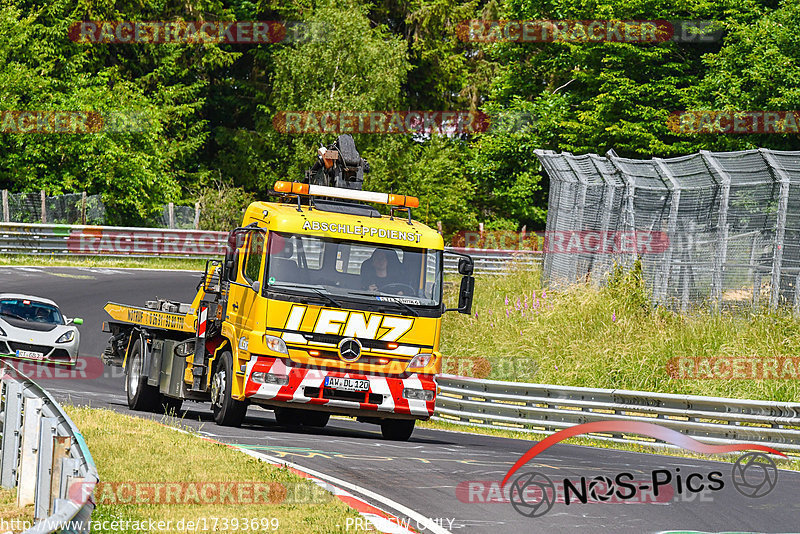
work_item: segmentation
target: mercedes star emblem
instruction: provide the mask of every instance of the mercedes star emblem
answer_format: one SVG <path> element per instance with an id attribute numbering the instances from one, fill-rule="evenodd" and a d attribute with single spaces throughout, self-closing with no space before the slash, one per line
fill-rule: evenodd
<path id="1" fill-rule="evenodd" d="M 344 338 L 338 345 L 341 360 L 348 362 L 354 362 L 360 358 L 362 349 L 361 343 L 356 338 Z"/>

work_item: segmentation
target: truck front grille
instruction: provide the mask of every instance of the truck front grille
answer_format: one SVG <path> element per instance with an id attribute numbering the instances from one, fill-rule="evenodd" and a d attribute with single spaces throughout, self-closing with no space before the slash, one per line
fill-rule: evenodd
<path id="1" fill-rule="evenodd" d="M 372 404 L 380 405 L 384 399 L 384 395 L 375 393 L 360 392 L 336 390 L 323 388 L 321 399 L 341 400 L 357 402 L 361 403 L 366 402 Z M 304 393 L 306 397 L 315 398 L 319 398 L 320 392 L 320 388 L 316 387 L 304 387 Z"/>

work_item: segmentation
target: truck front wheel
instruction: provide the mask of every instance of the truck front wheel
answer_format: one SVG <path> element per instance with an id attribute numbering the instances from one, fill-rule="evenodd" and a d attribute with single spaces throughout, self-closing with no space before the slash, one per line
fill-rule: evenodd
<path id="1" fill-rule="evenodd" d="M 211 384 L 211 396 L 212 408 L 215 422 L 222 426 L 231 426 L 236 427 L 240 426 L 244 419 L 247 407 L 246 402 L 232 399 L 232 382 L 233 378 L 232 365 L 232 357 L 230 351 L 225 351 L 221 355 L 219 360 L 216 364 Z"/>
<path id="2" fill-rule="evenodd" d="M 413 432 L 416 420 L 393 420 L 389 419 L 381 422 L 381 431 L 384 438 L 389 440 L 400 441 L 407 441 Z"/>
<path id="3" fill-rule="evenodd" d="M 147 379 L 143 372 L 143 359 L 141 339 L 135 341 L 129 357 L 131 357 L 127 367 L 126 386 L 126 393 L 128 404 L 130 409 L 138 411 L 154 411 L 158 409 L 160 401 L 160 395 L 157 388 L 148 384 Z"/>

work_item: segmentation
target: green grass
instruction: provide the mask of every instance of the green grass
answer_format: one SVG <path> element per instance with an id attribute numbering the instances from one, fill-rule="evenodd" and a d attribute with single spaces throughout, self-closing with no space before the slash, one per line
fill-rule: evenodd
<path id="1" fill-rule="evenodd" d="M 258 532 L 305 533 L 346 533 L 346 519 L 358 517 L 357 513 L 315 484 L 288 471 L 257 460 L 227 446 L 210 442 L 190 433 L 182 433 L 157 422 L 123 415 L 110 410 L 65 406 L 67 412 L 81 431 L 97 466 L 101 483 L 189 483 L 228 482 L 278 484 L 278 502 L 234 504 L 203 501 L 199 504 L 186 493 L 187 504 L 153 504 L 141 502 L 149 499 L 119 486 L 106 486 L 95 489 L 95 499 L 98 505 L 92 516 L 92 521 L 137 520 L 171 521 L 177 527 L 178 521 L 199 521 L 205 518 L 211 532 L 211 518 L 219 518 L 217 531 L 247 532 L 242 523 L 233 529 L 233 519 L 276 519 L 278 529 L 273 522 L 267 529 L 259 525 Z M 228 529 L 222 529 L 222 517 L 229 520 Z M 133 498 L 132 504 L 122 504 L 122 499 Z M 253 499 L 246 492 L 243 502 Z M 180 532 L 173 526 L 170 532 Z M 112 530 L 117 533 L 127 530 Z"/>
<path id="2" fill-rule="evenodd" d="M 83 267 L 128 268 L 164 269 L 177 270 L 195 270 L 200 271 L 205 268 L 205 259 L 181 259 L 165 257 L 149 258 L 140 258 L 92 256 L 68 256 L 10 255 L 2 255 L 0 259 L 0 266 L 8 265 L 41 266 L 49 267 L 56 266 Z"/>
<path id="3" fill-rule="evenodd" d="M 505 276 L 481 276 L 476 281 L 475 299 L 472 316 L 448 312 L 443 319 L 441 349 L 445 357 L 444 372 L 491 379 L 601 388 L 617 388 L 658 392 L 786 401 L 800 401 L 800 383 L 796 380 L 713 379 L 693 380 L 674 378 L 668 372 L 669 360 L 675 357 L 734 357 L 743 358 L 788 357 L 800 355 L 800 322 L 787 311 L 755 313 L 748 311 L 711 313 L 702 309 L 683 315 L 660 308 L 652 308 L 637 282 L 624 277 L 614 285 L 602 289 L 582 284 L 558 291 L 542 291 L 539 273 L 516 269 Z"/>

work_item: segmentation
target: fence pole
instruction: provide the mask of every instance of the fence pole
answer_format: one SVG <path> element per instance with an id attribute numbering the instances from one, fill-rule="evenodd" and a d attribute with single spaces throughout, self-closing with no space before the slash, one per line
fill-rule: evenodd
<path id="1" fill-rule="evenodd" d="M 727 258 L 728 233 L 727 216 L 729 204 L 731 177 L 721 166 L 710 151 L 700 150 L 701 156 L 711 170 L 719 176 L 721 180 L 721 195 L 717 227 L 717 241 L 715 258 L 712 277 L 712 292 L 711 299 L 714 306 L 718 308 L 721 302 L 725 266 Z"/>
<path id="2" fill-rule="evenodd" d="M 677 181 L 672 173 L 661 158 L 653 158 L 656 165 L 667 181 L 665 183 L 670 191 L 670 209 L 668 219 L 667 233 L 669 241 L 668 247 L 660 271 L 660 278 L 654 294 L 656 302 L 666 304 L 672 264 L 672 258 L 676 240 L 676 233 L 678 213 L 680 204 L 681 192 L 680 185 Z"/>
<path id="3" fill-rule="evenodd" d="M 623 200 L 623 229 L 627 226 L 632 233 L 635 233 L 636 229 L 635 210 L 634 203 L 636 192 L 635 178 L 623 171 L 619 164 L 619 157 L 613 149 L 609 149 L 606 154 L 607 159 L 610 161 L 619 174 L 625 184 L 625 188 Z M 637 254 L 635 252 L 627 255 L 629 260 L 629 265 L 633 265 L 637 258 Z"/>
<path id="4" fill-rule="evenodd" d="M 577 198 L 575 215 L 572 222 L 573 235 L 579 235 L 584 228 L 584 211 L 588 189 L 588 181 L 581 171 L 575 166 L 572 154 L 568 154 L 564 159 L 578 181 L 578 198 Z M 579 271 L 579 264 L 580 254 L 570 254 L 570 259 L 571 263 L 570 268 L 571 282 L 578 282 L 590 273 L 583 273 L 583 277 Z"/>
<path id="5" fill-rule="evenodd" d="M 169 201 L 168 206 L 168 216 L 169 222 L 168 222 L 170 230 L 175 228 L 174 203 Z"/>
<path id="6" fill-rule="evenodd" d="M 774 158 L 770 150 L 761 148 L 759 151 L 767 164 L 777 175 L 780 180 L 780 184 L 779 203 L 777 215 L 775 245 L 771 279 L 770 309 L 776 310 L 778 305 L 784 245 L 790 181 L 789 177 L 787 173 Z"/>
<path id="7" fill-rule="evenodd" d="M 2 192 L 2 198 L 3 220 L 5 222 L 10 222 L 10 217 L 8 199 L 8 191 L 4 189 Z"/>
<path id="8" fill-rule="evenodd" d="M 40 190 L 41 204 L 41 222 L 44 224 L 48 223 L 47 222 L 46 205 L 46 195 L 44 190 Z"/>
<path id="9" fill-rule="evenodd" d="M 81 225 L 85 225 L 86 223 L 86 217 L 87 199 L 87 195 L 86 191 L 82 191 L 81 208 Z"/>
<path id="10" fill-rule="evenodd" d="M 193 225 L 195 230 L 199 230 L 200 218 L 201 210 L 200 206 L 200 202 L 199 201 L 195 203 L 194 225 L 193 223 Z"/>

